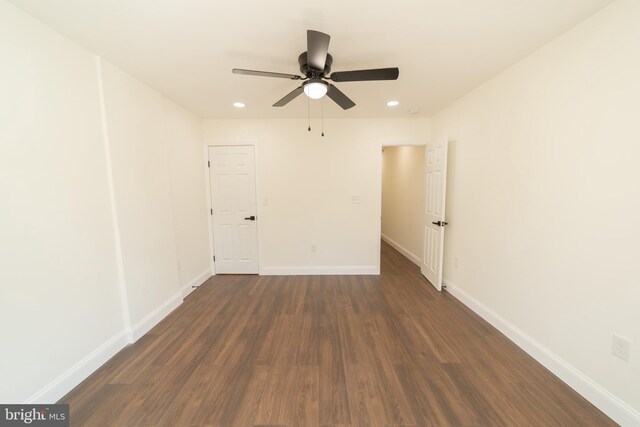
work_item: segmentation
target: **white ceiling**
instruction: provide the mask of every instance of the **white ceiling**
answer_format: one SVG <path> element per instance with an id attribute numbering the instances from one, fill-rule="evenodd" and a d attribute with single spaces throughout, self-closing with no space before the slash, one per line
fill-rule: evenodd
<path id="1" fill-rule="evenodd" d="M 217 118 L 280 118 L 307 117 L 307 97 L 300 96 L 285 107 L 275 109 L 271 105 L 296 87 L 296 81 L 231 74 L 233 67 L 288 73 L 298 73 L 297 56 L 306 49 L 306 29 L 314 29 L 331 35 L 330 52 L 334 58 L 333 71 L 399 66 L 401 75 L 397 81 L 340 83 L 336 85 L 357 103 L 356 107 L 344 112 L 327 98 L 324 102 L 325 117 L 387 117 L 410 116 L 412 109 L 418 109 L 421 117 L 433 114 L 476 86 L 527 55 L 607 4 L 612 0 L 400 0 L 381 2 L 358 0 L 326 0 L 311 2 L 289 0 L 235 1 L 195 0 L 11 0 L 14 4 L 78 43 L 108 60 L 202 117 Z M 312 101 L 311 107 L 313 116 L 319 115 L 321 101 Z M 248 106 L 241 111 L 232 107 L 233 101 L 244 101 Z M 391 109 L 384 104 L 391 99 L 400 100 L 400 106 Z"/>

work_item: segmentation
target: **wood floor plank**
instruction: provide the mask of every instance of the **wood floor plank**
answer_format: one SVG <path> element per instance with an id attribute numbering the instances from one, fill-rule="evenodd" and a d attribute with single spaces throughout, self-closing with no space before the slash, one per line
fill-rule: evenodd
<path id="1" fill-rule="evenodd" d="M 259 405 L 255 422 L 259 424 L 271 424 L 286 425 L 290 423 L 289 416 L 292 411 L 296 396 L 288 391 L 293 389 L 296 382 L 296 376 L 297 372 L 295 367 L 293 368 L 281 365 L 276 365 L 270 368 L 270 373 L 267 386 Z"/>
<path id="2" fill-rule="evenodd" d="M 318 339 L 319 357 L 319 370 L 320 374 L 319 388 L 320 424 L 351 424 L 351 420 L 342 347 L 339 330 L 336 317 L 331 315 L 322 315 L 319 321 L 319 335 Z"/>
<path id="3" fill-rule="evenodd" d="M 158 425 L 167 426 L 188 426 L 196 414 L 200 413 L 199 409 L 204 399 L 209 387 L 219 376 L 219 370 L 224 368 L 204 365 L 200 365 L 189 379 L 181 391 L 175 397 L 168 407 Z"/>
<path id="4" fill-rule="evenodd" d="M 383 242 L 380 276 L 260 276 L 222 275 L 211 278 L 188 297 L 183 304 L 133 345 L 129 345 L 60 401 L 71 405 L 71 426 L 221 427 L 236 426 L 610 426 L 614 423 L 490 325 L 446 292 L 437 292 L 420 274 L 418 267 Z"/>
<path id="5" fill-rule="evenodd" d="M 419 370 L 408 367 L 402 364 L 396 364 L 394 367 L 409 403 L 417 425 L 426 426 L 466 425 L 460 421 L 460 417 L 455 417 L 450 407 L 454 404 L 449 401 L 447 395 L 443 389 L 437 387 L 437 381 L 433 377 L 437 375 L 434 371 L 422 368 Z"/>

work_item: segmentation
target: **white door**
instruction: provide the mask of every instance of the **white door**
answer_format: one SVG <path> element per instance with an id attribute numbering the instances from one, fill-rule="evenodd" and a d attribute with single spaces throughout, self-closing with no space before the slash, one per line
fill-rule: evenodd
<path id="1" fill-rule="evenodd" d="M 437 290 L 441 290 L 442 282 L 442 273 L 444 242 L 445 218 L 446 175 L 447 159 L 447 140 L 428 144 L 427 143 L 425 153 L 426 195 L 426 203 L 424 233 L 424 245 L 421 272 Z"/>
<path id="2" fill-rule="evenodd" d="M 255 157 L 254 146 L 217 146 L 208 148 L 209 169 L 212 206 L 211 210 L 213 229 L 214 251 L 215 274 L 258 274 L 256 191 L 255 168 Z"/>

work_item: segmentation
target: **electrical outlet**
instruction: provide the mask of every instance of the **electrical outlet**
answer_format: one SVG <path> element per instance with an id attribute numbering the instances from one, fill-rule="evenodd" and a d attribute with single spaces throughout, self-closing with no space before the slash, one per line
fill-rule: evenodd
<path id="1" fill-rule="evenodd" d="M 264 197 L 263 200 L 263 204 L 264 206 L 268 206 L 269 205 L 269 201 L 268 197 Z"/>
<path id="2" fill-rule="evenodd" d="M 316 249 L 317 250 L 315 243 L 314 245 L 311 245 L 310 249 L 311 253 L 316 253 Z"/>
<path id="3" fill-rule="evenodd" d="M 352 204 L 360 204 L 360 196 L 356 195 L 353 195 L 352 198 Z"/>
<path id="4" fill-rule="evenodd" d="M 458 257 L 455 257 L 454 262 L 455 269 L 456 268 L 458 268 L 460 264 L 460 261 Z"/>
<path id="5" fill-rule="evenodd" d="M 631 341 L 616 334 L 613 335 L 612 353 L 616 356 L 625 361 L 629 362 L 631 357 Z"/>

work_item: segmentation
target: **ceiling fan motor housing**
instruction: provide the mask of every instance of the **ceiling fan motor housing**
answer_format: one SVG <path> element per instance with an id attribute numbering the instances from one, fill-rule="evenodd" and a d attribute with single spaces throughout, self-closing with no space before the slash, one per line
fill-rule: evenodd
<path id="1" fill-rule="evenodd" d="M 300 67 L 301 73 L 309 78 L 326 76 L 330 74 L 331 70 L 332 60 L 332 56 L 327 53 L 324 70 L 320 71 L 309 68 L 308 64 L 307 55 L 306 51 L 299 55 L 298 60 Z"/>

